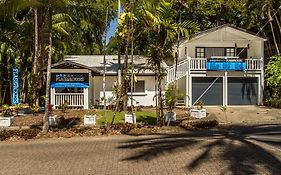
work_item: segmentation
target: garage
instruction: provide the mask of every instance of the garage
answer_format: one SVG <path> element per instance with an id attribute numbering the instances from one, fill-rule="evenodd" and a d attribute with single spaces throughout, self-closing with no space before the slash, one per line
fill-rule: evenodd
<path id="1" fill-rule="evenodd" d="M 200 100 L 204 102 L 204 105 L 222 105 L 223 103 L 223 78 L 221 77 L 193 77 L 192 80 L 192 104 L 202 95 L 211 84 L 215 81 L 215 82 L 210 88 L 202 97 Z"/>
<path id="2" fill-rule="evenodd" d="M 254 77 L 228 77 L 228 105 L 257 105 L 258 103 L 258 78 Z"/>

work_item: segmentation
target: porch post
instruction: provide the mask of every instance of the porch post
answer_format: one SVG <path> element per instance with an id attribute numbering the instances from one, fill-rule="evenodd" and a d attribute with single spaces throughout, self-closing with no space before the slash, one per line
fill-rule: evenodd
<path id="1" fill-rule="evenodd" d="M 54 110 L 55 108 L 55 88 L 51 88 L 50 93 L 51 101 L 51 105 L 52 103 Z"/>
<path id="2" fill-rule="evenodd" d="M 228 73 L 229 72 L 225 71 L 223 83 L 223 106 L 228 106 Z"/>
<path id="3" fill-rule="evenodd" d="M 259 85 L 260 89 L 259 104 L 259 105 L 263 105 L 263 100 L 264 96 L 263 98 L 264 84 L 264 59 L 265 58 L 261 57 L 261 64 L 260 62 L 261 66 L 260 64 L 261 68 L 261 73 Z"/>
<path id="4" fill-rule="evenodd" d="M 191 107 L 192 105 L 192 95 L 191 97 L 192 93 L 191 91 L 192 85 L 192 81 L 190 69 L 191 68 L 190 63 L 191 65 L 191 59 L 188 55 L 187 53 L 188 64 L 188 68 L 186 74 L 186 107 Z"/>
<path id="5" fill-rule="evenodd" d="M 84 93 L 84 109 L 89 109 L 89 102 L 88 104 L 89 100 L 88 102 L 89 98 L 88 88 L 85 88 L 83 89 Z"/>

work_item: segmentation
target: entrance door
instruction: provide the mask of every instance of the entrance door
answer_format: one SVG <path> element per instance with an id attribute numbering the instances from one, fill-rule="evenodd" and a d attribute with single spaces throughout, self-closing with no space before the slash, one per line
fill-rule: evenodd
<path id="1" fill-rule="evenodd" d="M 229 77 L 228 80 L 228 105 L 257 105 L 258 101 L 258 78 L 254 77 Z"/>
<path id="2" fill-rule="evenodd" d="M 204 92 L 205 91 L 207 92 L 198 100 L 204 101 L 202 102 L 206 105 L 222 105 L 223 103 L 223 78 L 220 77 L 216 80 L 216 77 L 193 77 L 192 80 L 192 105 Z M 210 90 L 206 91 L 206 90 L 215 80 L 217 81 L 208 89 Z"/>

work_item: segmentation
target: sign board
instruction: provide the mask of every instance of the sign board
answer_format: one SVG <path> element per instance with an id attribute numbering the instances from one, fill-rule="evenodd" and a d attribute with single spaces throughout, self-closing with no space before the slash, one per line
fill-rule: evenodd
<path id="1" fill-rule="evenodd" d="M 16 105 L 20 103 L 20 84 L 19 69 L 17 68 L 13 68 L 12 71 L 12 105 Z"/>
<path id="2" fill-rule="evenodd" d="M 51 82 L 73 82 L 88 83 L 89 81 L 89 74 L 87 73 L 52 73 L 51 76 Z"/>
<path id="3" fill-rule="evenodd" d="M 12 121 L 12 117 L 0 117 L 0 127 L 7 127 L 11 126 Z"/>
<path id="4" fill-rule="evenodd" d="M 135 124 L 136 122 L 136 115 L 135 114 L 131 115 L 133 114 L 125 114 L 125 123 L 130 123 Z"/>
<path id="5" fill-rule="evenodd" d="M 246 67 L 246 63 L 245 62 L 237 61 L 208 61 L 207 64 L 207 70 L 216 70 L 220 71 L 218 70 L 233 71 L 245 71 Z"/>
<path id="6" fill-rule="evenodd" d="M 196 118 L 205 118 L 207 115 L 206 109 L 191 109 L 190 112 L 190 116 Z"/>
<path id="7" fill-rule="evenodd" d="M 96 116 L 94 115 L 84 115 L 84 125 L 95 125 L 96 123 Z"/>

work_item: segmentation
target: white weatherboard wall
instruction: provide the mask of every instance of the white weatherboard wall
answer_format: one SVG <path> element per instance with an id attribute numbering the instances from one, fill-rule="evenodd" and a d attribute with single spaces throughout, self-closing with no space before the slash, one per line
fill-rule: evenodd
<path id="1" fill-rule="evenodd" d="M 264 57 L 264 40 L 256 37 L 247 33 L 242 32 L 234 29 L 230 27 L 226 27 L 226 28 L 219 29 L 215 31 L 208 33 L 202 35 L 194 38 L 189 41 L 187 40 L 180 45 L 179 50 L 179 59 L 181 60 L 186 59 L 188 55 L 192 58 L 196 58 L 196 47 L 235 47 L 235 43 L 238 49 L 239 48 L 248 48 L 248 58 L 260 59 L 260 58 Z M 185 48 L 187 48 L 187 49 L 185 53 Z"/>
<path id="2" fill-rule="evenodd" d="M 139 105 L 148 106 L 155 105 L 154 97 L 155 95 L 155 80 L 154 76 L 137 76 L 137 80 L 144 80 L 145 82 L 145 92 L 143 92 L 133 93 L 134 103 L 135 106 L 137 101 L 139 103 Z M 97 104 L 101 97 L 103 97 L 103 77 L 101 76 L 94 76 L 93 79 L 92 83 L 93 89 L 93 95 L 92 99 L 94 99 L 94 103 Z M 107 99 L 113 96 L 112 91 L 114 83 L 117 82 L 117 76 L 106 76 L 106 87 L 105 85 L 106 93 L 106 97 Z M 132 104 L 131 103 L 130 100 L 129 98 L 128 105 Z M 130 93 L 128 93 L 129 97 L 130 99 Z"/>

